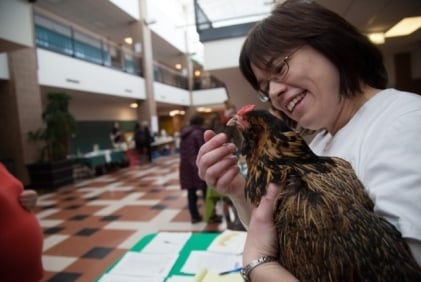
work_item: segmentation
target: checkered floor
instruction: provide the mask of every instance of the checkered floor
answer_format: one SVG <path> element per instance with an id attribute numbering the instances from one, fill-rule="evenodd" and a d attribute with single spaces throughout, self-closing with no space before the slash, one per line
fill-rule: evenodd
<path id="1" fill-rule="evenodd" d="M 203 222 L 196 224 L 191 224 L 187 206 L 187 199 L 186 192 L 180 189 L 178 177 L 178 169 L 179 159 L 177 155 L 166 157 L 161 157 L 148 164 L 120 169 L 105 175 L 82 180 L 70 186 L 59 188 L 53 193 L 40 194 L 37 206 L 36 213 L 44 232 L 43 264 L 46 272 L 43 281 L 95 281 L 110 265 L 130 248 L 142 237 L 147 234 L 159 231 L 217 231 L 226 229 L 226 223 L 216 224 L 207 224 Z M 199 202 L 202 212 L 204 202 Z"/>

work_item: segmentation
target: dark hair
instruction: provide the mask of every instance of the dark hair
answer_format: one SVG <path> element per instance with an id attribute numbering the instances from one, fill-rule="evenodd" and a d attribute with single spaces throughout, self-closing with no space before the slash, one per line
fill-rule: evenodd
<path id="1" fill-rule="evenodd" d="M 361 93 L 361 82 L 372 87 L 382 89 L 386 88 L 387 82 L 387 74 L 380 50 L 353 26 L 340 16 L 313 1 L 295 0 L 288 0 L 282 4 L 276 6 L 270 16 L 253 27 L 243 45 L 239 59 L 240 69 L 242 73 L 255 90 L 259 90 L 259 84 L 251 68 L 252 63 L 263 70 L 276 73 L 277 66 L 288 53 L 304 45 L 310 46 L 322 54 L 335 65 L 338 70 L 340 78 L 340 91 L 342 95 L 350 97 Z"/>
<path id="2" fill-rule="evenodd" d="M 190 119 L 190 124 L 193 125 L 203 125 L 204 123 L 204 118 L 201 114 L 197 113 L 193 115 L 192 116 Z"/>

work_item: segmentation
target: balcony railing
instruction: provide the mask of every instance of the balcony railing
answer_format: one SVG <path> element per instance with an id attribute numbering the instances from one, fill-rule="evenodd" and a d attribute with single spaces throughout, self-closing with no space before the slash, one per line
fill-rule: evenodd
<path id="1" fill-rule="evenodd" d="M 112 68 L 143 77 L 143 64 L 142 57 L 129 49 L 119 46 L 115 43 L 89 34 L 71 26 L 58 22 L 40 14 L 34 14 L 35 40 L 38 47 L 46 49 L 89 62 Z M 171 68 L 157 62 L 154 62 L 153 68 L 154 72 L 154 81 L 189 90 L 188 78 Z M 209 84 L 207 88 L 223 87 L 225 85 L 211 76 L 213 83 Z M 196 82 L 194 89 L 199 88 Z"/>

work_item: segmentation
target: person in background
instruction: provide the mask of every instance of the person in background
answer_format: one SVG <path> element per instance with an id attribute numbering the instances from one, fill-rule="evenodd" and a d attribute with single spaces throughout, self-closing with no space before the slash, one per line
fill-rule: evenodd
<path id="1" fill-rule="evenodd" d="M 148 161 L 151 162 L 152 160 L 152 149 L 151 144 L 153 143 L 154 139 L 154 138 L 152 135 L 147 121 L 143 121 L 142 123 L 143 131 L 145 136 L 146 142 L 145 141 L 146 154 L 148 158 Z"/>
<path id="2" fill-rule="evenodd" d="M 276 6 L 269 17 L 256 25 L 246 38 L 240 56 L 240 69 L 247 80 L 258 93 L 261 100 L 269 102 L 290 124 L 318 132 L 309 145 L 315 153 L 322 156 L 337 156 L 349 161 L 375 204 L 374 212 L 383 217 L 398 229 L 408 244 L 415 259 L 421 265 L 421 206 L 418 201 L 421 197 L 421 147 L 419 143 L 421 135 L 421 96 L 387 87 L 387 75 L 381 52 L 364 35 L 338 15 L 313 1 L 298 1 L 288 0 Z M 227 135 L 206 131 L 204 135 L 206 142 L 200 149 L 197 159 L 200 177 L 219 192 L 231 198 L 248 230 L 243 256 L 244 267 L 262 256 L 277 256 L 276 232 L 273 222 L 273 203 L 280 185 L 271 184 L 259 207 L 254 209 L 244 198 L 244 179 L 239 172 L 237 157 L 233 154 L 237 149 L 234 144 L 228 142 Z M 295 277 L 276 260 L 255 266 L 248 276 L 250 281 L 296 281 Z M 343 46 L 353 46 L 351 51 Z"/>
<path id="3" fill-rule="evenodd" d="M 142 121 L 142 126 L 138 123 L 136 123 L 135 128 L 134 138 L 135 142 L 135 147 L 140 157 L 141 156 L 146 156 L 149 163 L 150 162 L 152 161 L 152 154 L 151 145 L 153 138 L 149 129 L 148 124 L 146 121 Z"/>
<path id="4" fill-rule="evenodd" d="M 240 144 L 242 139 L 241 135 L 238 130 L 234 127 L 230 126 L 226 126 L 226 123 L 236 114 L 237 110 L 236 106 L 229 101 L 228 100 L 224 102 L 225 106 L 224 114 L 223 114 L 221 122 L 222 122 L 223 127 L 223 131 L 228 135 L 228 139 L 230 142 L 234 142 L 236 144 Z"/>
<path id="5" fill-rule="evenodd" d="M 207 186 L 205 182 L 199 178 L 196 163 L 196 157 L 200 147 L 204 144 L 203 134 L 205 129 L 204 126 L 204 117 L 196 112 L 190 119 L 189 125 L 182 129 L 180 135 L 181 138 L 180 143 L 180 157 L 179 176 L 181 189 L 187 190 L 188 206 L 192 223 L 197 223 L 203 220 L 199 211 L 197 203 L 198 199 L 197 190 L 203 191 L 202 192 L 204 200 L 206 197 L 206 190 Z"/>
<path id="6" fill-rule="evenodd" d="M 214 112 L 209 119 L 207 128 L 214 131 L 219 133 L 224 131 L 225 125 L 223 122 L 223 118 L 222 118 L 220 113 L 218 112 Z M 226 123 L 228 121 L 227 119 Z"/>
<path id="7" fill-rule="evenodd" d="M 37 193 L 33 190 L 24 190 L 23 184 L 18 180 L 0 163 L 0 224 L 1 228 L 0 235 L 0 281 L 5 282 L 25 281 L 26 282 L 40 282 L 44 274 L 42 263 L 43 233 L 36 216 L 31 212 L 35 207 L 37 199 Z"/>
<path id="8" fill-rule="evenodd" d="M 120 129 L 118 121 L 113 124 L 112 130 L 111 128 L 110 138 L 113 145 L 113 147 L 120 149 L 124 149 L 125 145 L 125 138 L 123 134 Z"/>
<path id="9" fill-rule="evenodd" d="M 178 153 L 179 153 L 180 149 L 180 132 L 176 131 L 175 133 L 174 131 L 174 140 L 175 152 Z"/>
<path id="10" fill-rule="evenodd" d="M 208 223 L 222 223 L 222 216 L 217 214 L 216 208 L 218 201 L 222 200 L 223 196 L 214 189 L 208 186 L 206 194 L 205 205 L 204 220 Z M 209 119 L 207 128 L 216 132 L 223 132 L 225 126 L 222 122 L 221 115 L 216 111 Z"/>

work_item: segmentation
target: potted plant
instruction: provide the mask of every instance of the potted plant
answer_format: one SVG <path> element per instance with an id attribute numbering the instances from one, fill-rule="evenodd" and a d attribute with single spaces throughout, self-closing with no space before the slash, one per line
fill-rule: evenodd
<path id="1" fill-rule="evenodd" d="M 29 140 L 36 142 L 41 142 L 42 146 L 40 150 L 40 160 L 27 166 L 32 186 L 39 188 L 55 188 L 62 185 L 68 184 L 73 182 L 73 160 L 66 158 L 70 152 L 70 141 L 72 136 L 76 130 L 76 123 L 74 118 L 68 109 L 69 103 L 71 97 L 65 93 L 47 93 L 47 103 L 46 107 L 42 113 L 42 119 L 45 126 L 33 132 L 28 133 Z"/>

